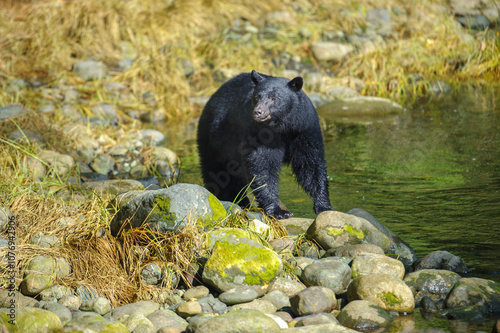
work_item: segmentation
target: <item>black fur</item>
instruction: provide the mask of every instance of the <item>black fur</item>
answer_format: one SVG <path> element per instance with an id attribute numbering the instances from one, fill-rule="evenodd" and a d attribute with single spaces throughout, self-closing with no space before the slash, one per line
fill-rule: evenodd
<path id="1" fill-rule="evenodd" d="M 310 100 L 302 89 L 303 81 L 301 77 L 297 77 L 292 80 L 264 75 L 254 71 L 238 75 L 221 86 L 208 101 L 199 120 L 198 135 L 198 146 L 205 187 L 221 200 L 233 201 L 244 187 L 250 183 L 257 200 L 266 213 L 280 219 L 293 216 L 293 214 L 280 208 L 278 194 L 279 172 L 283 163 L 290 164 L 298 182 L 313 199 L 316 214 L 326 210 L 333 210 L 330 205 L 322 136 L 316 111 Z M 250 203 L 245 196 L 239 204 L 245 206 Z"/>

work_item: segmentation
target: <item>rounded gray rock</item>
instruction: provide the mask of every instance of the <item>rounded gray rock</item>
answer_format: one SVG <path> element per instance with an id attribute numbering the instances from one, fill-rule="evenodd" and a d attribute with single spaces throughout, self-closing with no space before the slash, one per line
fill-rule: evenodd
<path id="1" fill-rule="evenodd" d="M 228 305 L 250 302 L 258 297 L 257 291 L 253 288 L 249 286 L 240 286 L 233 288 L 224 292 L 219 295 L 219 300 L 223 302 Z"/>
<path id="2" fill-rule="evenodd" d="M 331 312 L 335 308 L 337 304 L 335 294 L 331 289 L 325 287 L 313 286 L 306 289 L 298 293 L 290 298 L 290 300 L 292 311 L 296 316 L 303 316 L 323 312 Z"/>

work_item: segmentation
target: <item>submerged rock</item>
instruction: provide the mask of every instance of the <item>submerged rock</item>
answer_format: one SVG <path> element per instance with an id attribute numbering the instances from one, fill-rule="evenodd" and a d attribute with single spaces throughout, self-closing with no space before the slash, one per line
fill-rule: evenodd
<path id="1" fill-rule="evenodd" d="M 188 225 L 188 223 L 199 223 L 204 226 L 209 226 L 225 217 L 227 213 L 219 200 L 204 188 L 198 185 L 190 184 L 177 184 L 165 189 L 146 191 L 132 191 L 119 196 L 117 199 L 119 211 L 111 223 L 111 231 L 113 235 L 117 235 L 121 228 L 133 228 L 145 225 L 160 232 L 165 232 L 174 231 Z"/>
<path id="2" fill-rule="evenodd" d="M 442 299 L 444 300 L 454 286 L 461 278 L 461 276 L 454 272 L 446 270 L 425 269 L 410 273 L 404 278 L 404 282 L 414 291 L 415 301 L 420 302 L 423 297 L 428 296 L 436 296 L 431 298 L 435 300 Z"/>
<path id="3" fill-rule="evenodd" d="M 223 292 L 242 285 L 250 286 L 256 290 L 259 295 L 265 294 L 269 289 L 271 284 L 283 268 L 282 263 L 276 253 L 249 239 L 237 238 L 235 239 L 227 239 L 216 242 L 211 255 L 205 266 L 202 277 L 204 282 L 213 287 L 219 292 Z"/>
<path id="4" fill-rule="evenodd" d="M 494 281 L 478 278 L 461 278 L 455 285 L 449 294 L 446 300 L 446 306 L 449 308 L 458 308 L 472 306 L 476 305 L 481 307 L 485 313 L 491 313 L 500 314 L 500 284 Z"/>
<path id="5" fill-rule="evenodd" d="M 449 270 L 458 273 L 467 273 L 467 268 L 462 259 L 458 256 L 454 255 L 447 251 L 433 251 L 424 257 L 415 262 L 413 266 L 414 270 L 416 271 L 424 269 L 440 269 Z"/>

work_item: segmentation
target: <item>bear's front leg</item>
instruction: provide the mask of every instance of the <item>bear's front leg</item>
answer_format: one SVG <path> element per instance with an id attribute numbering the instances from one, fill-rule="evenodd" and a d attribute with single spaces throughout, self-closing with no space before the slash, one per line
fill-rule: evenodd
<path id="1" fill-rule="evenodd" d="M 283 163 L 284 155 L 284 149 L 272 148 L 261 146 L 248 155 L 247 160 L 247 165 L 250 175 L 253 179 L 251 185 L 254 194 L 260 206 L 266 214 L 270 215 L 278 219 L 284 219 L 294 216 L 291 212 L 281 209 L 279 199 L 278 187 L 279 181 L 279 172 Z"/>

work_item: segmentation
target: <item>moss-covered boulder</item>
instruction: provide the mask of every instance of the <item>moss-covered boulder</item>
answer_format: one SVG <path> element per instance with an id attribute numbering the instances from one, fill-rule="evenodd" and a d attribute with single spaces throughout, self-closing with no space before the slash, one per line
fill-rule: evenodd
<path id="1" fill-rule="evenodd" d="M 382 233 L 366 220 L 356 216 L 334 211 L 325 211 L 318 215 L 307 231 L 308 237 L 316 241 L 326 250 L 343 246 L 347 244 L 359 244 L 364 243 L 373 244 L 381 247 L 385 252 L 389 251 L 391 245 L 387 236 Z"/>
<path id="2" fill-rule="evenodd" d="M 51 332 L 51 331 L 62 328 L 62 324 L 58 316 L 50 311 L 38 308 L 28 307 L 23 308 L 18 308 L 15 313 L 15 324 L 12 324 L 12 318 L 9 317 L 10 309 L 6 308 L 0 309 L 0 323 L 3 323 L 8 328 L 9 332 L 20 333 Z"/>
<path id="3" fill-rule="evenodd" d="M 146 225 L 152 229 L 161 232 L 166 232 L 173 231 L 186 226 L 190 223 L 198 223 L 205 227 L 210 226 L 224 218 L 227 213 L 220 201 L 206 189 L 198 185 L 190 184 L 177 184 L 169 188 L 151 191 L 132 191 L 119 196 L 117 199 L 118 212 L 111 223 L 111 231 L 115 236 L 123 229 L 133 228 Z"/>
<path id="4" fill-rule="evenodd" d="M 55 259 L 41 255 L 38 255 L 31 259 L 26 267 L 23 280 L 20 286 L 21 291 L 24 295 L 31 296 L 37 295 L 41 292 L 55 283 L 57 279 L 65 276 L 71 273 L 71 267 L 64 258 L 57 258 Z"/>
<path id="5" fill-rule="evenodd" d="M 65 327 L 71 328 L 78 332 L 85 329 L 98 332 L 121 333 L 128 333 L 129 331 L 126 326 L 121 323 L 113 321 L 108 320 L 96 313 L 92 312 L 86 312 L 82 311 L 74 315 L 70 321 L 65 324 Z"/>
<path id="6" fill-rule="evenodd" d="M 372 301 L 361 300 L 357 300 L 349 303 L 342 309 L 337 318 L 342 325 L 356 330 L 374 330 L 386 327 L 392 322 L 392 319 L 388 312 Z"/>
<path id="7" fill-rule="evenodd" d="M 198 333 L 218 333 L 239 332 L 243 333 L 264 332 L 268 333 L 279 332 L 281 331 L 280 326 L 272 319 L 260 311 L 249 309 L 239 309 L 210 319 L 202 324 L 196 331 Z"/>
<path id="8" fill-rule="evenodd" d="M 261 243 L 260 239 L 253 233 L 246 230 L 241 229 L 237 228 L 218 228 L 205 233 L 204 238 L 209 248 L 212 249 L 215 244 L 218 240 L 240 238 L 245 238 L 253 240 L 258 243 Z"/>
<path id="9" fill-rule="evenodd" d="M 493 313 L 497 314 L 500 313 L 500 283 L 485 279 L 477 278 L 461 278 L 455 285 L 449 294 L 446 300 L 446 306 L 449 308 L 461 308 L 476 305 L 480 305 L 485 313 Z"/>
<path id="10" fill-rule="evenodd" d="M 416 302 L 420 302 L 423 297 L 427 296 L 434 300 L 438 300 L 442 299 L 444 300 L 456 283 L 461 279 L 460 275 L 454 272 L 448 270 L 424 269 L 410 273 L 404 278 L 404 282 L 412 289 Z"/>
<path id="11" fill-rule="evenodd" d="M 400 279 L 403 279 L 405 272 L 405 268 L 402 262 L 393 258 L 384 255 L 378 254 L 365 253 L 357 256 L 353 261 L 351 266 L 352 270 L 353 278 L 356 278 L 364 275 L 377 274 L 387 274 L 392 275 Z"/>
<path id="12" fill-rule="evenodd" d="M 213 287 L 221 293 L 235 287 L 243 285 L 253 286 L 260 296 L 269 290 L 270 285 L 282 269 L 282 262 L 276 253 L 256 242 L 249 239 L 242 238 L 224 239 L 216 242 L 211 255 L 206 264 L 202 276 L 205 283 Z"/>
<path id="13" fill-rule="evenodd" d="M 385 274 L 375 274 L 371 275 L 367 275 L 354 279 L 352 283 L 349 285 L 347 293 L 348 301 L 361 300 L 367 300 L 372 301 L 386 310 L 394 310 L 403 313 L 410 313 L 414 311 L 415 304 L 412 291 L 402 280 L 391 275 Z"/>

